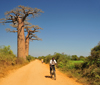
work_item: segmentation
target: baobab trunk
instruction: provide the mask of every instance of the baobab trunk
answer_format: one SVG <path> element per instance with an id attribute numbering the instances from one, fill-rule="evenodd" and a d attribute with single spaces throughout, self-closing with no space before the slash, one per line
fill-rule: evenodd
<path id="1" fill-rule="evenodd" d="M 21 57 L 25 59 L 26 59 L 25 52 L 25 42 L 24 29 L 24 23 L 21 18 L 18 18 L 18 27 L 17 40 L 17 56 L 18 58 Z"/>
<path id="2" fill-rule="evenodd" d="M 29 54 L 29 37 L 26 36 L 25 45 L 25 53 L 27 57 Z"/>

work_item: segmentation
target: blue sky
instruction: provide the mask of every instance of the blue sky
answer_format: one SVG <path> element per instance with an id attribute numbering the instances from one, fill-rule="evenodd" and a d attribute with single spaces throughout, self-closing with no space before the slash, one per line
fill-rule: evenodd
<path id="1" fill-rule="evenodd" d="M 91 48 L 92 48 L 97 45 L 100 40 L 100 0 L 19 0 L 21 1 L 15 0 L 2 0 L 2 2 L 0 2 L 0 18 L 5 18 L 4 13 L 11 10 L 19 5 L 29 6 L 29 7 L 42 9 L 45 12 L 38 17 L 30 20 L 30 21 L 33 25 L 37 25 L 42 28 L 44 29 L 39 32 L 40 33 L 36 33 L 39 38 L 42 38 L 42 41 L 36 41 L 36 40 L 32 42 L 30 40 L 29 53 L 29 54 L 36 57 L 41 56 L 45 56 L 49 54 L 53 55 L 55 51 L 60 53 L 64 52 L 66 54 L 71 55 L 75 55 L 79 56 L 81 55 L 86 56 L 90 55 Z M 10 45 L 12 50 L 13 50 L 14 54 L 17 54 L 17 33 L 8 33 L 4 30 L 7 28 L 11 28 L 14 29 L 8 24 L 4 25 L 0 24 L 0 46 L 3 45 L 7 46 Z"/>

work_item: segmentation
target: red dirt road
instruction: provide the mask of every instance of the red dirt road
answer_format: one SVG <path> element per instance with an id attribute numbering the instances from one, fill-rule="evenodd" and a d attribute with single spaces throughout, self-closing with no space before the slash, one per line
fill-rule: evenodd
<path id="1" fill-rule="evenodd" d="M 50 76 L 49 70 L 49 66 L 43 63 L 43 64 L 38 60 L 36 60 L 32 62 L 27 65 L 20 68 L 14 71 L 4 78 L 0 79 L 0 85 L 83 85 L 79 83 L 78 83 L 73 79 L 68 77 L 62 73 L 57 70 L 56 69 L 56 73 L 57 79 L 56 80 L 50 79 L 52 78 L 48 78 L 45 76 Z"/>

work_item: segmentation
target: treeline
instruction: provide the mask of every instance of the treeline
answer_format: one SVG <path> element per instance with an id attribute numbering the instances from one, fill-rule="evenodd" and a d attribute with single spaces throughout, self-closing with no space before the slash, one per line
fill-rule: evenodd
<path id="1" fill-rule="evenodd" d="M 0 77 L 1 77 L 5 76 L 8 72 L 10 70 L 18 68 L 24 65 L 29 64 L 27 63 L 35 59 L 36 58 L 30 55 L 26 57 L 27 60 L 22 59 L 24 58 L 17 58 L 16 56 L 10 48 L 10 46 L 0 46 Z"/>
<path id="2" fill-rule="evenodd" d="M 59 69 L 62 70 L 62 71 L 68 73 L 66 74 L 70 76 L 68 77 L 75 77 L 79 80 L 77 81 L 84 83 L 88 85 L 100 85 L 100 44 L 98 44 L 98 45 L 94 47 L 91 51 L 91 55 L 86 57 L 83 56 L 77 57 L 77 55 L 72 55 L 72 56 L 64 54 L 56 53 L 53 54 L 55 55 L 50 55 L 50 54 L 46 56 L 39 56 L 38 58 L 39 60 L 44 59 L 45 64 L 46 63 L 49 63 L 50 59 L 52 59 L 53 56 L 56 60 L 58 64 Z"/>

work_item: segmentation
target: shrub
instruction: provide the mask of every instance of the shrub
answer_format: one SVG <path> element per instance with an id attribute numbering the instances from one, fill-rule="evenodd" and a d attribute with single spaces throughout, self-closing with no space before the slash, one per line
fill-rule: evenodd
<path id="1" fill-rule="evenodd" d="M 94 62 L 94 64 L 98 64 L 98 63 L 100 59 L 100 44 L 98 44 L 98 45 L 94 47 L 91 51 L 91 55 L 90 60 L 92 62 Z"/>
<path id="2" fill-rule="evenodd" d="M 61 56 L 61 54 L 59 53 L 54 53 L 56 54 L 52 56 L 54 57 L 57 62 L 58 60 Z"/>
<path id="3" fill-rule="evenodd" d="M 95 77 L 94 67 L 95 69 L 96 67 L 96 65 L 91 65 L 91 67 L 90 65 L 88 69 L 84 69 L 83 74 L 83 75 L 88 77 L 91 78 Z"/>
<path id="4" fill-rule="evenodd" d="M 75 63 L 75 69 L 81 69 L 82 68 L 82 64 L 81 63 L 79 64 L 80 63 Z"/>
<path id="5" fill-rule="evenodd" d="M 72 61 L 68 61 L 66 64 L 66 68 L 68 69 L 72 69 L 76 67 L 75 66 L 73 62 Z"/>
<path id="6" fill-rule="evenodd" d="M 48 63 L 49 63 L 53 56 L 51 56 L 50 54 L 46 56 L 44 60 L 46 60 L 43 62 Z"/>
<path id="7" fill-rule="evenodd" d="M 27 56 L 26 57 L 26 58 L 29 62 L 35 59 L 36 58 L 30 55 L 29 55 Z"/>
<path id="8" fill-rule="evenodd" d="M 13 53 L 13 52 L 10 48 L 10 46 L 3 46 L 1 47 L 0 48 L 0 63 L 4 65 L 15 65 L 16 63 L 16 57 Z"/>
<path id="9" fill-rule="evenodd" d="M 78 59 L 79 60 L 83 60 L 84 62 L 85 58 L 84 56 L 80 56 Z"/>
<path id="10" fill-rule="evenodd" d="M 59 62 L 58 67 L 63 68 L 64 64 L 63 62 Z"/>
<path id="11" fill-rule="evenodd" d="M 78 60 L 78 59 L 77 55 L 72 55 L 72 60 Z"/>

